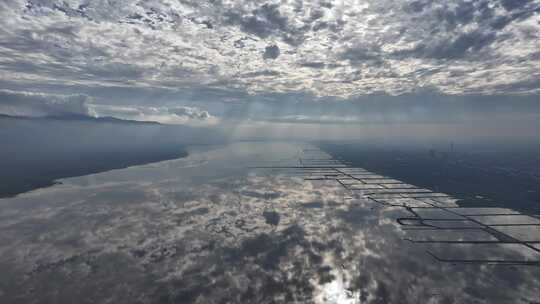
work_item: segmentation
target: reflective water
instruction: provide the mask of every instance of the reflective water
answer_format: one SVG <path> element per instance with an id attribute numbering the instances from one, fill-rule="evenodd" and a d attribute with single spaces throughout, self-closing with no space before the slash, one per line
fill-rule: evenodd
<path id="1" fill-rule="evenodd" d="M 537 261 L 536 252 L 517 244 L 460 244 L 453 246 L 437 243 L 413 243 L 405 239 L 438 240 L 494 239 L 480 231 L 452 230 L 435 234 L 425 231 L 406 231 L 395 219 L 412 216 L 405 208 L 383 205 L 349 191 L 335 181 L 307 180 L 301 175 L 277 170 L 255 169 L 250 166 L 298 166 L 303 144 L 258 142 L 191 150 L 187 158 L 62 180 L 63 184 L 27 193 L 14 198 L 0 200 L 0 303 L 342 303 L 527 303 L 540 301 L 540 268 L 536 266 L 445 263 L 435 260 L 426 250 L 445 258 L 476 259 L 510 258 Z M 517 225 L 510 233 L 522 233 L 537 241 L 538 231 L 521 231 Z M 424 217 L 445 219 L 448 215 L 425 209 Z M 501 220 L 487 215 L 482 221 L 496 222 Z M 536 220 L 518 215 L 520 221 Z"/>

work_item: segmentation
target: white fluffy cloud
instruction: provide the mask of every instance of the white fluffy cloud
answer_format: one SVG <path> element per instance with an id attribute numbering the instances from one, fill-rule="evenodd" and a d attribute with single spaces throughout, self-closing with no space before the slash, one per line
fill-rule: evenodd
<path id="1" fill-rule="evenodd" d="M 97 117 L 113 117 L 123 119 L 141 121 L 152 121 L 167 124 L 184 124 L 198 126 L 204 126 L 213 125 L 219 122 L 218 118 L 213 116 L 208 112 L 195 107 L 144 107 L 140 106 L 136 107 L 132 106 L 119 106 L 99 105 L 93 104 L 89 106 L 91 115 Z"/>
<path id="2" fill-rule="evenodd" d="M 128 120 L 147 121 L 159 122 L 166 124 L 183 124 L 199 126 L 213 125 L 219 122 L 218 118 L 211 115 L 208 111 L 202 110 L 196 107 L 155 107 L 133 106 L 121 106 L 101 105 L 93 103 L 93 99 L 86 95 L 65 95 L 25 92 L 6 90 L 0 90 L 0 114 L 15 116 L 38 117 L 54 116 L 59 117 L 73 116 L 94 117 L 111 117 Z"/>
<path id="3" fill-rule="evenodd" d="M 38 1 L 4 0 L 0 5 L 0 80 L 29 85 L 37 83 L 97 86 L 121 85 L 127 87 L 177 89 L 199 87 L 210 89 L 247 91 L 251 94 L 274 92 L 304 92 L 318 96 L 336 96 L 345 98 L 379 93 L 394 94 L 409 93 L 424 88 L 448 94 L 539 94 L 540 68 L 540 2 L 536 0 L 448 0 L 427 1 L 355 0 L 217 1 L 185 0 L 118 1 L 48 0 Z"/>
<path id="4" fill-rule="evenodd" d="M 22 92 L 6 90 L 0 90 L 0 113 L 15 116 L 54 116 L 77 115 L 81 115 L 85 116 L 89 114 L 88 102 L 92 99 L 86 95 L 59 95 L 38 93 Z"/>

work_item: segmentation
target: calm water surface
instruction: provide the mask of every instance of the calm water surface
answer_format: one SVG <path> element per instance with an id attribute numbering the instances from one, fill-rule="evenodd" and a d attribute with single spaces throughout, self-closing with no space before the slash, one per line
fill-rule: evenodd
<path id="1" fill-rule="evenodd" d="M 440 263 L 427 254 L 426 250 L 453 257 L 482 259 L 500 256 L 526 260 L 540 260 L 535 252 L 516 246 L 502 249 L 491 246 L 455 246 L 414 244 L 406 240 L 411 235 L 395 219 L 411 215 L 405 208 L 383 206 L 361 196 L 350 193 L 336 182 L 308 180 L 289 172 L 255 169 L 250 166 L 296 166 L 304 144 L 282 143 L 238 143 L 225 146 L 191 150 L 190 157 L 63 180 L 61 184 L 0 201 L 0 303 L 528 303 L 540 301 L 540 267 L 532 266 Z M 460 234 L 445 237 L 466 239 L 469 234 Z"/>

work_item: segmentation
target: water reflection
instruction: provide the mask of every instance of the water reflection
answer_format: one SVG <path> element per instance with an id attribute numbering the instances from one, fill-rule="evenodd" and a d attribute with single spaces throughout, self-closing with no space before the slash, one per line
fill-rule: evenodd
<path id="1" fill-rule="evenodd" d="M 249 168 L 260 164 L 287 166 L 296 165 L 302 145 L 287 143 L 241 143 L 228 146 L 193 150 L 187 158 L 64 180 L 63 184 L 25 194 L 15 198 L 1 200 L 0 229 L 0 303 L 54 302 L 58 303 L 91 302 L 138 303 L 471 303 L 526 303 L 540 300 L 540 272 L 537 267 L 451 264 L 437 262 L 425 253 L 426 246 L 405 241 L 412 234 L 397 223 L 396 218 L 411 216 L 406 210 L 398 207 L 384 207 L 377 203 L 351 194 L 336 182 L 303 179 L 299 176 Z M 446 256 L 485 258 L 501 253 L 490 246 L 480 250 L 429 244 Z M 449 239 L 468 237 L 450 234 Z M 519 256 L 528 254 L 517 249 Z M 433 237 L 428 234 L 415 239 Z"/>

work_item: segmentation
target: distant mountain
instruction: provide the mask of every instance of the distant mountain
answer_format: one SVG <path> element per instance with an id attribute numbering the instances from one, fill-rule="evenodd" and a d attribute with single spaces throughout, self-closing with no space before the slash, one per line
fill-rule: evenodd
<path id="1" fill-rule="evenodd" d="M 188 156 L 187 146 L 215 145 L 224 143 L 227 139 L 219 130 L 181 125 L 168 125 L 155 122 L 145 122 L 119 119 L 111 117 L 91 117 L 84 115 L 67 115 L 43 117 L 23 117 L 0 114 L 0 198 L 12 196 L 34 189 L 54 185 L 58 179 L 96 173 L 138 165 Z"/>
<path id="2" fill-rule="evenodd" d="M 9 115 L 0 113 L 0 119 L 16 119 L 39 120 L 43 120 L 66 121 L 75 121 L 98 122 L 114 123 L 123 124 L 129 124 L 162 125 L 158 122 L 150 121 L 146 121 L 126 120 L 108 116 L 102 117 L 94 117 L 86 115 L 80 114 L 73 114 L 55 115 L 35 117 Z"/>

